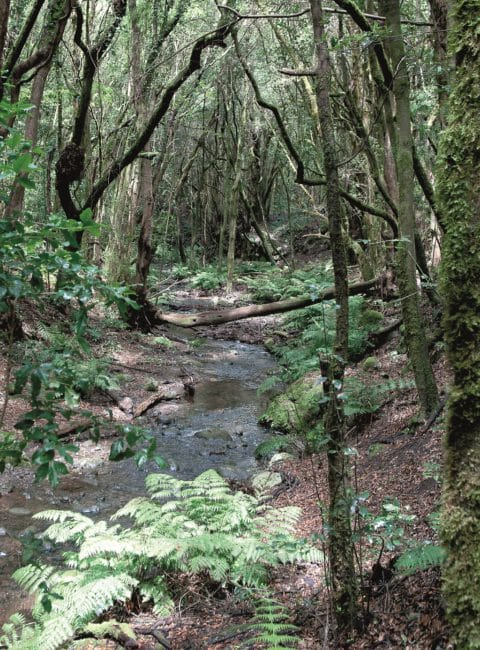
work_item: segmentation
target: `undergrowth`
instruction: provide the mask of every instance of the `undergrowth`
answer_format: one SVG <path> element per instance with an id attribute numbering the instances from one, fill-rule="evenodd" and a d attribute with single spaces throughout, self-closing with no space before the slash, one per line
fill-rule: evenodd
<path id="1" fill-rule="evenodd" d="M 41 564 L 30 564 L 16 571 L 14 577 L 19 585 L 35 596 L 31 625 L 16 616 L 4 627 L 0 645 L 13 650 L 37 648 L 56 650 L 81 633 L 87 625 L 121 603 L 130 602 L 135 593 L 137 603 L 150 604 L 155 614 L 166 615 L 174 606 L 174 574 L 184 573 L 202 576 L 222 589 L 247 588 L 256 599 L 256 615 L 251 628 L 268 649 L 293 647 L 294 641 L 289 633 L 294 630 L 286 621 L 287 613 L 266 595 L 271 569 L 276 565 L 304 561 L 322 561 L 321 553 L 307 542 L 295 538 L 290 533 L 301 512 L 296 507 L 272 508 L 262 495 L 253 496 L 242 492 L 232 492 L 226 482 L 212 469 L 189 482 L 162 474 L 148 475 L 146 483 L 150 498 L 135 498 L 111 517 L 113 524 L 102 521 L 96 522 L 81 513 L 53 510 L 36 514 L 35 518 L 52 522 L 41 537 L 57 544 L 67 544 L 63 567 Z M 134 522 L 129 528 L 115 523 L 127 516 Z"/>

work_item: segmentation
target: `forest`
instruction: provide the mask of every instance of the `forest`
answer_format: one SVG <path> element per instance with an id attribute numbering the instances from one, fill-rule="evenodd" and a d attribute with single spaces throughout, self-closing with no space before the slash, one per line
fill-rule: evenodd
<path id="1" fill-rule="evenodd" d="M 114 649 L 198 650 L 383 648 L 480 650 L 480 316 L 480 3 L 470 0 L 0 0 L 0 644 L 1 650 Z"/>

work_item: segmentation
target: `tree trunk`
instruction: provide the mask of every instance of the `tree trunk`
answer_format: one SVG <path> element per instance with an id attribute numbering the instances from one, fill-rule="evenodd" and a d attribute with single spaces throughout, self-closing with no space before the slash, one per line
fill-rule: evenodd
<path id="1" fill-rule="evenodd" d="M 450 393 L 443 488 L 442 536 L 447 551 L 447 559 L 443 572 L 443 586 L 453 645 L 460 650 L 480 649 L 480 357 L 478 343 L 480 336 L 480 189 L 478 175 L 480 143 L 480 114 L 478 110 L 478 72 L 480 68 L 480 15 L 476 0 L 456 0 L 451 4 L 453 20 L 451 40 L 452 55 L 456 57 L 456 72 L 449 105 L 448 124 L 441 141 L 438 164 L 437 191 L 446 226 L 442 254 L 443 294 L 445 302 L 445 327 L 448 353 L 454 379 Z"/>
<path id="2" fill-rule="evenodd" d="M 414 175 L 412 151 L 413 145 L 410 117 L 410 86 L 405 51 L 401 29 L 399 0 L 383 0 L 383 9 L 390 35 L 386 40 L 392 69 L 396 71 L 393 81 L 393 91 L 396 107 L 396 118 L 393 142 L 399 197 L 398 206 L 400 233 L 401 237 L 397 250 L 397 272 L 405 329 L 405 337 L 410 360 L 412 365 L 422 413 L 427 417 L 434 409 L 438 401 L 438 393 L 429 356 L 424 327 L 420 311 L 420 303 L 416 280 L 415 222 L 414 199 Z"/>
<path id="3" fill-rule="evenodd" d="M 334 354 L 324 362 L 322 373 L 327 379 L 329 401 L 325 418 L 325 431 L 329 441 L 327 448 L 329 495 L 329 558 L 334 614 L 340 636 L 351 632 L 355 626 L 357 606 L 357 588 L 354 561 L 354 548 L 351 525 L 351 495 L 349 461 L 345 454 L 346 432 L 342 401 L 338 399 L 339 386 L 343 385 L 345 364 L 348 354 L 349 315 L 346 243 L 342 229 L 343 219 L 337 161 L 335 134 L 330 99 L 331 64 L 325 41 L 324 20 L 321 0 L 310 0 L 316 59 L 316 95 L 321 133 L 321 140 L 326 180 L 326 198 L 335 287 L 335 298 L 337 303 Z"/>
<path id="4" fill-rule="evenodd" d="M 314 300 L 310 296 L 295 297 L 280 301 L 258 305 L 251 305 L 220 311 L 211 311 L 192 314 L 164 313 L 157 311 L 154 318 L 156 323 L 168 322 L 184 328 L 209 325 L 216 325 L 248 318 L 269 315 L 277 313 L 283 313 L 317 304 L 325 300 L 330 300 L 336 297 L 336 291 L 335 286 L 325 290 Z M 349 295 L 357 295 L 368 291 L 382 282 L 380 277 L 369 281 L 353 284 L 348 287 Z"/>

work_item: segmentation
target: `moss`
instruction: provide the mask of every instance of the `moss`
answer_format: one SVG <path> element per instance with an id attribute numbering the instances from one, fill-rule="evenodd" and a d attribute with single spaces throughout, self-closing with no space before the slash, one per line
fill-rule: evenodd
<path id="1" fill-rule="evenodd" d="M 442 517 L 442 538 L 448 554 L 444 572 L 444 591 L 447 615 L 452 629 L 451 639 L 456 647 L 467 650 L 480 648 L 480 477 L 478 469 L 480 465 L 480 351 L 478 345 L 480 330 L 480 194 L 478 179 L 478 169 L 480 161 L 480 44 L 478 38 L 480 31 L 480 17 L 477 0 L 455 0 L 452 4 L 453 14 L 450 49 L 456 60 L 455 85 L 450 96 L 448 125 L 443 134 L 438 159 L 437 188 L 438 200 L 446 230 L 442 252 L 442 289 L 445 305 L 444 325 L 449 359 L 454 375 L 454 383 L 450 395 L 445 452 L 444 499 Z"/>
<path id="2" fill-rule="evenodd" d="M 286 391 L 272 400 L 267 410 L 260 419 L 261 423 L 266 424 L 275 429 L 289 433 L 298 433 L 307 431 L 318 419 L 322 410 L 323 388 L 322 378 L 320 372 L 310 372 L 290 385 Z"/>
<path id="3" fill-rule="evenodd" d="M 375 357 L 370 356 L 366 358 L 363 363 L 363 370 L 367 372 L 378 368 L 378 359 Z"/>
<path id="4" fill-rule="evenodd" d="M 378 324 L 384 320 L 383 314 L 375 310 L 367 309 L 363 311 L 360 320 L 360 324 L 368 326 L 369 325 L 373 325 Z"/>

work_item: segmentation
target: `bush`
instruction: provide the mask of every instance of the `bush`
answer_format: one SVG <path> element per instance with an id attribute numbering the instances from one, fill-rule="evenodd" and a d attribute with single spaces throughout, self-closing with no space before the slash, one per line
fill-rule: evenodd
<path id="1" fill-rule="evenodd" d="M 16 571 L 14 577 L 20 586 L 36 596 L 33 612 L 34 624 L 26 628 L 17 617 L 17 626 L 4 628 L 6 634 L 0 642 L 8 648 L 27 647 L 22 642 L 29 643 L 31 647 L 55 650 L 83 631 L 87 625 L 113 606 L 131 599 L 133 591 L 142 603 L 151 603 L 155 614 L 165 614 L 175 606 L 169 578 L 176 572 L 187 572 L 205 576 L 218 585 L 246 588 L 251 593 L 263 596 L 272 566 L 298 561 L 321 561 L 321 553 L 304 542 L 293 537 L 290 532 L 300 513 L 299 509 L 291 507 L 275 509 L 265 503 L 263 499 L 240 492 L 232 492 L 225 481 L 212 469 L 190 481 L 183 481 L 163 474 L 149 475 L 146 482 L 150 498 L 135 498 L 111 518 L 115 521 L 129 516 L 134 522 L 129 529 L 102 521 L 96 522 L 80 513 L 51 510 L 38 514 L 34 517 L 53 522 L 41 537 L 76 549 L 64 553 L 65 568 L 46 565 L 29 565 Z M 267 609 L 258 608 L 254 628 L 268 631 L 267 624 L 279 624 L 271 633 L 286 634 L 291 628 L 284 622 L 285 614 L 269 601 Z M 21 645 L 11 644 L 15 634 Z"/>

